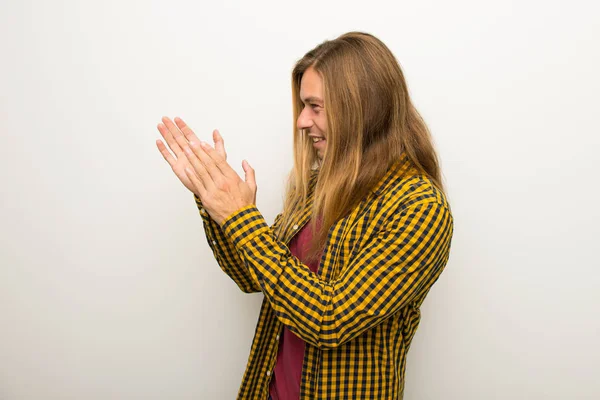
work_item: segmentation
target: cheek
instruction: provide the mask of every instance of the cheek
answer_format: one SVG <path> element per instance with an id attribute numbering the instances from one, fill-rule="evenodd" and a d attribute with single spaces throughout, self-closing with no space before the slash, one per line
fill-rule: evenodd
<path id="1" fill-rule="evenodd" d="M 326 132 L 327 130 L 327 121 L 326 117 L 323 112 L 323 114 L 322 115 L 318 115 L 315 120 L 316 125 L 317 125 L 321 132 Z"/>

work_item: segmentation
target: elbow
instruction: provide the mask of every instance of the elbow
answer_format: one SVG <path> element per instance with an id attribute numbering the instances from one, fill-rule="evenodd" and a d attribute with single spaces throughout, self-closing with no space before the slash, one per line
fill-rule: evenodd
<path id="1" fill-rule="evenodd" d="M 326 351 L 335 349 L 341 346 L 345 341 L 340 340 L 340 333 L 336 327 L 332 330 L 327 331 L 321 330 L 316 338 L 316 342 L 312 344 L 321 350 Z"/>
<path id="2" fill-rule="evenodd" d="M 239 286 L 238 286 L 243 293 L 248 293 L 246 294 L 261 292 L 261 290 L 256 288 L 252 286 L 241 285 Z"/>

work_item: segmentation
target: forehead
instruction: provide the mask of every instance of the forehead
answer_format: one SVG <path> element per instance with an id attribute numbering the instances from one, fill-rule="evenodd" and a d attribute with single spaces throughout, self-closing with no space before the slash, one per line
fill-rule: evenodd
<path id="1" fill-rule="evenodd" d="M 315 97 L 319 99 L 323 99 L 323 89 L 322 80 L 318 72 L 315 71 L 314 68 L 310 67 L 304 73 L 302 77 L 300 88 L 300 96 L 302 100 L 306 100 L 308 98 Z"/>

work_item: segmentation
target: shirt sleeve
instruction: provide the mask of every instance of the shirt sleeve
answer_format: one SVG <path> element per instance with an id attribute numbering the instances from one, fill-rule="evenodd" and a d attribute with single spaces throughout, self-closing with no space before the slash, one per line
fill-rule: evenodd
<path id="1" fill-rule="evenodd" d="M 406 208 L 393 213 L 380 230 L 372 235 L 372 239 L 350 259 L 340 260 L 344 265 L 337 266 L 342 272 L 336 281 L 324 282 L 296 257 L 291 254 L 287 246 L 278 240 L 256 207 L 251 205 L 238 210 L 224 221 L 223 231 L 237 249 L 251 278 L 253 287 L 260 287 L 280 320 L 302 339 L 322 349 L 334 348 L 352 339 L 381 322 L 414 300 L 420 294 L 426 293 L 444 268 L 448 259 L 453 227 L 453 219 L 448 207 L 435 200 L 431 199 L 412 204 Z"/>
<path id="2" fill-rule="evenodd" d="M 237 249 L 231 241 L 224 233 L 220 225 L 212 219 L 202 206 L 201 199 L 194 194 L 195 201 L 203 221 L 203 225 L 207 241 L 220 268 L 232 279 L 243 292 L 248 293 L 260 292 L 261 288 L 252 278 L 245 263 L 241 259 Z M 276 218 L 273 227 L 277 225 L 282 217 L 280 213 Z"/>

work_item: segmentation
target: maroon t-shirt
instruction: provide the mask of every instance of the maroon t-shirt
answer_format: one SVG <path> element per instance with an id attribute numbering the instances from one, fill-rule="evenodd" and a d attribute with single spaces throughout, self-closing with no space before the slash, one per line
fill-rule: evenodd
<path id="1" fill-rule="evenodd" d="M 304 341 L 293 333 L 284 325 L 281 333 L 277 358 L 270 384 L 269 392 L 273 400 L 299 400 L 300 388 L 301 376 L 305 345 Z M 312 238 L 312 231 L 308 222 L 292 239 L 289 245 L 290 252 L 302 262 L 308 266 L 312 272 L 316 273 L 320 262 L 320 257 L 311 262 L 307 262 L 307 256 L 308 246 Z"/>

